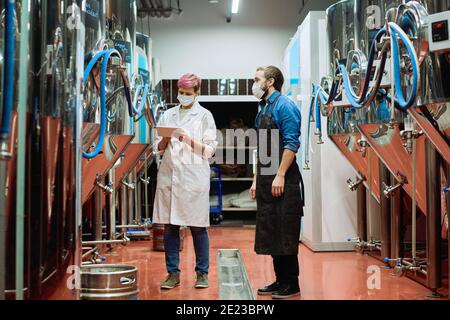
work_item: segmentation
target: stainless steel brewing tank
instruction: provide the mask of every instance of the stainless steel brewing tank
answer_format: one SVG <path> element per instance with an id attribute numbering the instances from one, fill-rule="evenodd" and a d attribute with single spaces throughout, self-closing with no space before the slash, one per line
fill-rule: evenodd
<path id="1" fill-rule="evenodd" d="M 420 2 L 425 8 L 428 12 L 430 14 L 438 13 L 441 12 L 446 11 L 450 9 L 450 1 L 448 0 L 420 0 L 417 2 Z"/>
<path id="2" fill-rule="evenodd" d="M 156 136 L 154 128 L 156 125 L 150 102 L 151 101 L 152 87 L 152 78 L 153 76 L 151 72 L 152 68 L 152 43 L 150 37 L 141 33 L 136 33 L 136 53 L 135 53 L 137 68 L 137 73 L 143 85 L 149 85 L 149 93 L 147 99 L 145 110 L 143 112 L 144 116 L 137 122 L 138 128 L 137 133 L 138 142 L 141 143 L 152 144 Z"/>
<path id="3" fill-rule="evenodd" d="M 427 35 L 428 31 L 427 20 L 428 15 L 448 10 L 450 5 L 450 0 L 442 1 L 409 1 L 400 8 L 397 22 L 401 24 L 403 16 L 407 16 L 411 22 L 412 28 L 405 28 L 408 33 L 413 36 L 413 42 L 420 58 L 421 66 L 421 80 L 419 88 L 419 94 L 416 108 L 412 108 L 408 111 L 418 123 L 420 127 L 426 134 L 443 157 L 447 163 L 450 163 L 450 149 L 448 141 L 450 141 L 450 53 L 433 53 L 429 52 Z"/>
<path id="4" fill-rule="evenodd" d="M 367 57 L 369 52 L 372 41 L 376 34 L 385 24 L 386 17 L 390 21 L 395 21 L 395 14 L 397 7 L 403 2 L 400 0 L 356 0 L 354 8 L 355 10 L 355 20 L 354 27 L 355 25 L 356 48 L 362 51 Z"/>
<path id="5" fill-rule="evenodd" d="M 137 8 L 135 0 L 128 1 L 118 0 L 107 0 L 105 4 L 106 24 L 107 28 L 106 35 L 110 47 L 113 46 L 121 53 L 126 74 L 130 81 L 137 70 L 137 65 L 135 60 L 134 49 L 136 45 L 136 32 Z M 109 119 L 108 132 L 116 135 L 131 134 L 135 133 L 135 122 L 130 120 L 128 108 L 124 94 L 119 94 L 117 98 L 108 108 Z M 123 79 L 118 76 L 111 79 L 110 94 L 124 85 Z"/>
<path id="6" fill-rule="evenodd" d="M 336 60 L 344 64 L 345 64 L 349 52 L 355 49 L 355 25 L 354 27 L 355 19 L 354 0 L 345 0 L 337 3 L 328 8 L 326 12 L 327 16 L 327 31 L 329 47 L 329 63 L 333 76 L 336 71 Z"/>

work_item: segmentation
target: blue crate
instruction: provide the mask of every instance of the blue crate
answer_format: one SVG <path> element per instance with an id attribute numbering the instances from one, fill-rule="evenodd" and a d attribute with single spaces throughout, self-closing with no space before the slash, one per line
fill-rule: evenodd
<path id="1" fill-rule="evenodd" d="M 219 224 L 223 219 L 223 201 L 222 184 L 222 180 L 221 171 L 219 167 L 215 165 L 211 166 L 211 170 L 215 178 L 211 178 L 211 183 L 210 196 L 214 196 L 217 197 L 217 204 L 211 204 L 210 207 L 211 218 L 214 224 Z"/>

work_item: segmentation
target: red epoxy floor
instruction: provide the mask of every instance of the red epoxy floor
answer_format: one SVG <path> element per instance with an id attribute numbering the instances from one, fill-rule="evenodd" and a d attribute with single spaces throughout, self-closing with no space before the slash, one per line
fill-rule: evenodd
<path id="1" fill-rule="evenodd" d="M 236 228 L 211 228 L 210 233 L 211 252 L 210 288 L 201 290 L 194 289 L 195 277 L 195 255 L 191 237 L 189 231 L 185 244 L 184 250 L 181 254 L 182 283 L 180 287 L 170 291 L 161 291 L 159 287 L 161 283 L 166 277 L 164 253 L 152 251 L 152 241 L 146 241 L 136 242 L 127 247 L 118 247 L 113 254 L 107 255 L 107 263 L 122 263 L 136 265 L 139 269 L 139 276 L 140 300 L 219 300 L 219 293 L 217 269 L 217 249 L 240 249 L 243 257 L 248 274 L 254 290 L 272 282 L 274 278 L 272 267 L 272 261 L 270 257 L 256 255 L 253 250 L 254 229 Z M 359 300 L 376 299 L 409 300 L 425 299 L 429 291 L 424 287 L 407 278 L 392 277 L 389 270 L 381 268 L 381 290 L 370 290 L 367 286 L 368 277 L 367 270 L 369 266 L 381 266 L 380 262 L 368 256 L 359 256 L 352 252 L 346 253 L 314 253 L 301 244 L 300 251 L 300 260 L 302 297 L 296 299 L 317 300 L 331 299 L 342 300 Z"/>

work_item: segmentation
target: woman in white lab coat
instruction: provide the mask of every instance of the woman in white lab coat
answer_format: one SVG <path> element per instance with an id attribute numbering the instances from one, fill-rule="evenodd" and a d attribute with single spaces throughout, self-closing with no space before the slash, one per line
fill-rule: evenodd
<path id="1" fill-rule="evenodd" d="M 161 289 L 172 289 L 180 285 L 180 272 L 179 264 L 180 238 L 179 234 L 180 226 L 189 226 L 192 233 L 196 255 L 196 288 L 208 288 L 209 258 L 209 238 L 207 229 L 210 225 L 210 204 L 209 200 L 210 186 L 210 168 L 209 161 L 213 156 L 217 147 L 216 126 L 212 114 L 198 103 L 197 99 L 200 93 L 201 81 L 198 77 L 192 74 L 185 74 L 178 82 L 180 105 L 166 111 L 159 122 L 158 127 L 180 128 L 169 138 L 158 137 L 155 147 L 163 156 L 158 176 L 156 195 L 153 216 L 154 224 L 165 224 L 164 240 L 166 256 L 166 266 L 169 275 L 162 285 Z"/>

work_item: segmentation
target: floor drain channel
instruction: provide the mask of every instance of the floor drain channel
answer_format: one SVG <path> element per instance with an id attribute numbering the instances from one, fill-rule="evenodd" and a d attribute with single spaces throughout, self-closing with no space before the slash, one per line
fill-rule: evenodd
<path id="1" fill-rule="evenodd" d="M 218 258 L 220 298 L 222 300 L 255 300 L 255 297 L 245 267 L 240 251 L 236 249 L 226 249 L 222 250 L 219 250 Z"/>

